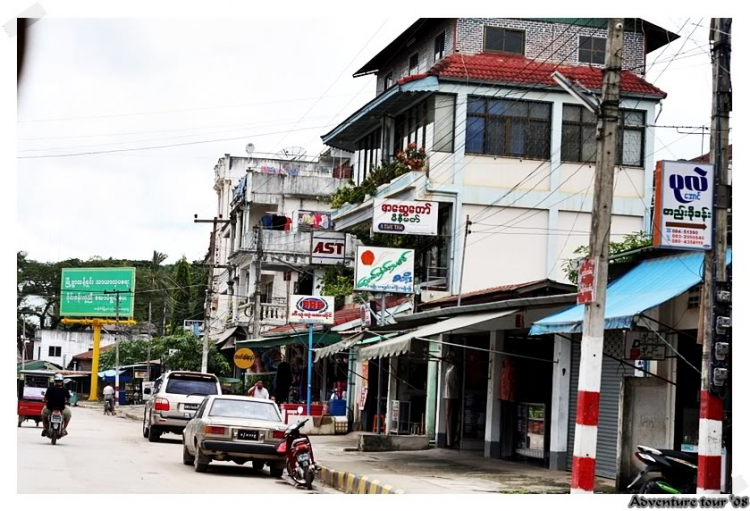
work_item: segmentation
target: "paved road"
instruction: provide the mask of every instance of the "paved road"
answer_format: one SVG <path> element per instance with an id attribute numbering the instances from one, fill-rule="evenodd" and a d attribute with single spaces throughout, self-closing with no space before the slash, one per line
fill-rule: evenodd
<path id="1" fill-rule="evenodd" d="M 212 462 L 207 473 L 195 473 L 192 467 L 183 465 L 181 438 L 171 434 L 164 435 L 160 443 L 151 443 L 142 437 L 140 422 L 117 417 L 105 417 L 97 410 L 75 407 L 70 433 L 53 447 L 48 439 L 40 436 L 42 428 L 35 428 L 33 422 L 27 422 L 17 430 L 17 455 L 18 493 L 251 493 L 278 494 L 338 493 L 317 483 L 313 492 L 294 487 L 286 477 L 280 479 L 272 478 L 267 468 L 258 474 L 249 467 L 227 462 Z"/>

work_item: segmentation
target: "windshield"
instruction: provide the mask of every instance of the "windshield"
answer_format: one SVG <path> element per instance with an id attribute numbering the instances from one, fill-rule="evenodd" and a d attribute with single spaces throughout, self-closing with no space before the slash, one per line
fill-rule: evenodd
<path id="1" fill-rule="evenodd" d="M 210 411 L 209 416 L 214 417 L 221 417 L 251 419 L 277 422 L 281 422 L 281 417 L 275 404 L 251 401 L 247 401 L 223 399 L 215 399 Z"/>
<path id="2" fill-rule="evenodd" d="M 193 376 L 181 375 L 176 375 L 169 378 L 166 387 L 165 392 L 169 394 L 183 394 L 187 395 L 191 394 L 200 395 L 214 395 L 218 394 L 216 382 L 211 379 Z"/>

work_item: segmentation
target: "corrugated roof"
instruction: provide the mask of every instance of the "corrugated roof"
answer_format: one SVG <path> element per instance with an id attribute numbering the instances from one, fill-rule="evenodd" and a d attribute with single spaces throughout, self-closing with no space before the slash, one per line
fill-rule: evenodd
<path id="1" fill-rule="evenodd" d="M 557 282 L 547 279 L 538 280 L 521 283 L 497 286 L 483 289 L 462 294 L 462 302 L 467 302 L 480 297 L 489 297 L 496 294 L 513 293 L 522 291 L 526 288 L 534 287 L 544 284 L 554 285 L 564 289 L 567 293 L 575 291 L 575 286 Z M 422 310 L 453 303 L 456 303 L 458 298 L 456 294 L 439 299 L 427 302 L 421 305 Z"/>
<path id="2" fill-rule="evenodd" d="M 85 360 L 89 360 L 93 359 L 93 350 L 89 350 L 89 351 L 72 356 L 72 359 Z M 116 344 L 112 344 L 100 347 L 100 354 L 104 352 L 114 348 Z"/>
<path id="3" fill-rule="evenodd" d="M 493 82 L 510 85 L 527 85 L 559 87 L 552 77 L 553 72 L 557 71 L 572 81 L 576 82 L 593 91 L 601 90 L 604 69 L 578 65 L 563 65 L 530 59 L 520 55 L 493 53 L 481 53 L 470 55 L 456 53 L 445 58 L 430 69 L 429 74 L 435 75 L 442 79 L 451 78 L 467 81 Z M 622 71 L 621 92 L 625 94 L 633 94 L 648 95 L 665 98 L 668 94 L 637 75 L 628 71 Z"/>
<path id="4" fill-rule="evenodd" d="M 605 312 L 605 329 L 611 330 L 632 328 L 635 316 L 677 297 L 702 281 L 702 271 L 704 260 L 704 252 L 691 252 L 643 261 L 626 274 L 608 285 Z M 538 321 L 532 325 L 530 335 L 541 335 L 555 333 L 580 333 L 582 328 L 585 305 L 576 305 L 571 308 Z M 731 263 L 731 251 L 727 252 L 727 263 Z"/>
<path id="5" fill-rule="evenodd" d="M 695 158 L 689 161 L 700 163 L 710 163 L 711 152 L 710 154 L 710 152 Z M 732 156 L 732 144 L 730 144 L 728 148 L 728 157 L 731 162 Z"/>

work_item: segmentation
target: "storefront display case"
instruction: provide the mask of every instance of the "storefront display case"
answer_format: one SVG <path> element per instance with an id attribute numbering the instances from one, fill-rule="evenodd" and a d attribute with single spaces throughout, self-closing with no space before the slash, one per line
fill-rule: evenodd
<path id="1" fill-rule="evenodd" d="M 534 403 L 517 403 L 515 453 L 526 458 L 545 459 L 545 454 L 546 412 L 546 408 L 544 404 Z"/>

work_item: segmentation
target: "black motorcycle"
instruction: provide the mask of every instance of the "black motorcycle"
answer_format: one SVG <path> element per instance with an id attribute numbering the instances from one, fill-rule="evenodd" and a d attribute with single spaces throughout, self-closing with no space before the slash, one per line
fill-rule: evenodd
<path id="1" fill-rule="evenodd" d="M 660 449 L 639 445 L 638 450 L 635 454 L 636 458 L 644 464 L 644 468 L 627 488 L 631 493 L 644 494 L 696 494 L 698 463 L 698 453 L 688 453 L 674 450 Z M 658 474 L 649 478 L 648 474 Z"/>

